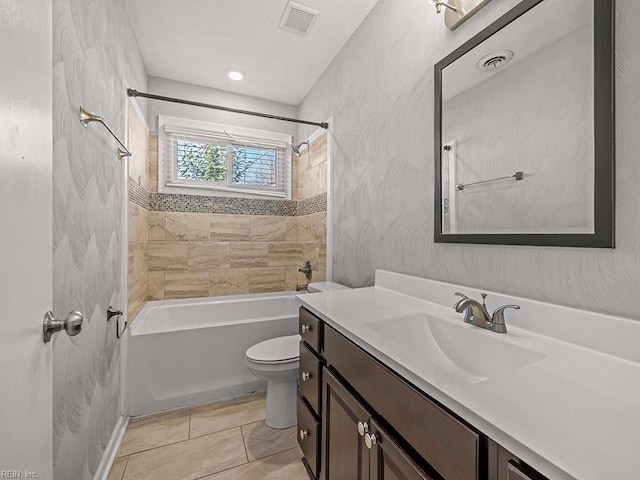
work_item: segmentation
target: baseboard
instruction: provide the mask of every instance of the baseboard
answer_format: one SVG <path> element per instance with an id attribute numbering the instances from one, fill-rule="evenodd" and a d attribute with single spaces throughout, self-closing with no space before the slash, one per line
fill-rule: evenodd
<path id="1" fill-rule="evenodd" d="M 129 421 L 128 417 L 121 416 L 115 426 L 108 444 L 104 452 L 97 470 L 94 476 L 94 480 L 107 480 L 111 468 L 116 456 L 119 447 L 127 427 Z"/>

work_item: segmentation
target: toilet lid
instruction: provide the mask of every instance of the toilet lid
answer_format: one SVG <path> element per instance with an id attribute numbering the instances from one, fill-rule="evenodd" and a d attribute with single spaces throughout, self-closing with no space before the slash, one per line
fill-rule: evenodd
<path id="1" fill-rule="evenodd" d="M 256 362 L 267 363 L 272 363 L 288 361 L 299 358 L 299 344 L 301 340 L 301 336 L 297 334 L 296 335 L 286 336 L 274 338 L 261 342 L 251 347 L 245 352 L 248 359 Z"/>

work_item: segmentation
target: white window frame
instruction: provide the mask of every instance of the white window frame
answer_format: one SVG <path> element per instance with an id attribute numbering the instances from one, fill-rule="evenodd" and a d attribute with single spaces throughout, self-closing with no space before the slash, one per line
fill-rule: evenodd
<path id="1" fill-rule="evenodd" d="M 158 120 L 158 193 L 210 196 L 220 197 L 253 198 L 290 200 L 292 196 L 292 152 L 291 148 L 292 136 L 287 134 L 181 118 L 159 115 Z M 175 156 L 175 150 L 168 148 L 170 132 L 177 131 L 186 135 L 192 134 L 200 136 L 225 134 L 229 137 L 230 145 L 235 137 L 244 140 L 249 139 L 259 147 L 262 143 L 265 148 L 281 148 L 285 150 L 283 164 L 286 170 L 281 178 L 284 180 L 283 191 L 267 190 L 258 186 L 239 185 L 235 186 L 231 184 L 217 185 L 212 182 L 192 181 L 177 178 L 177 164 Z"/>

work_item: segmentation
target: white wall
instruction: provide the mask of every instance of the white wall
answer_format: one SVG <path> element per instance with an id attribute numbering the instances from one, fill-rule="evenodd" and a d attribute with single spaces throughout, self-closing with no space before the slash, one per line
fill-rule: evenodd
<path id="1" fill-rule="evenodd" d="M 296 117 L 297 108 L 291 105 L 228 92 L 157 77 L 148 76 L 148 93 L 235 108 L 288 117 Z M 295 137 L 297 132 L 296 124 L 269 119 L 167 102 L 152 100 L 148 100 L 148 122 L 152 134 L 157 134 L 157 115 L 164 115 L 263 130 L 289 134 Z M 133 89 L 143 90 L 132 84 Z"/>
<path id="2" fill-rule="evenodd" d="M 432 5 L 423 0 L 380 0 L 299 107 L 299 116 L 315 118 L 334 118 L 332 143 L 333 279 L 355 287 L 373 284 L 375 268 L 381 268 L 599 311 L 638 318 L 636 300 L 640 278 L 640 163 L 637 158 L 640 151 L 640 56 L 640 2 L 633 0 L 617 0 L 617 9 L 617 248 L 613 250 L 566 248 L 454 245 L 435 244 L 433 240 L 434 174 L 433 141 L 434 118 L 433 65 L 458 46 L 517 4 L 517 0 L 494 1 L 453 33 L 445 29 L 442 16 L 437 16 Z M 307 136 L 311 129 L 301 127 L 300 138 Z"/>

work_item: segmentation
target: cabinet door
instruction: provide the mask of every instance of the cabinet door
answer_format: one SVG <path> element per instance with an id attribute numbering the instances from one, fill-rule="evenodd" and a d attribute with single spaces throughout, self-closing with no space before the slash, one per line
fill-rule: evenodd
<path id="1" fill-rule="evenodd" d="M 363 436 L 369 431 L 370 414 L 366 410 L 329 371 L 325 368 L 323 372 L 323 399 L 322 434 L 323 444 L 322 453 L 321 478 L 328 480 L 369 480 L 369 451 L 365 445 Z"/>
<path id="2" fill-rule="evenodd" d="M 370 480 L 433 480 L 433 478 L 423 471 L 395 441 L 373 420 L 371 422 L 371 432 L 365 435 L 365 439 L 366 447 L 370 449 L 371 453 L 370 460 Z"/>

